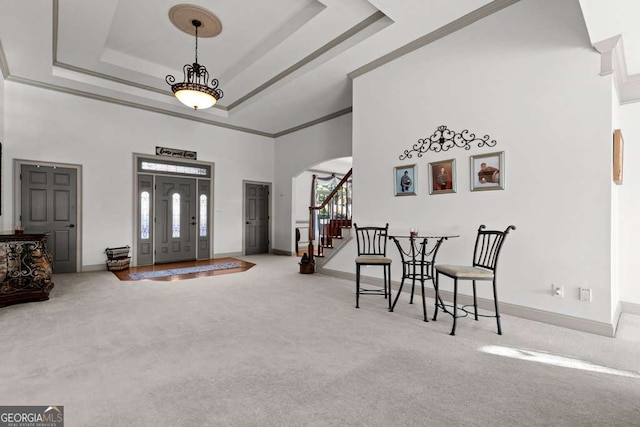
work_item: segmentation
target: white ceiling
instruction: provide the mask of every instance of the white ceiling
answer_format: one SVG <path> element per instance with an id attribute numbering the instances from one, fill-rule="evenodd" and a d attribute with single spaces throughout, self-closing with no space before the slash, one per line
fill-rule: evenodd
<path id="1" fill-rule="evenodd" d="M 351 78 L 513 4 L 519 0 L 378 0 L 188 0 L 218 15 L 224 28 L 217 38 L 199 38 L 199 64 L 206 66 L 212 78 L 218 78 L 225 95 L 213 109 L 193 111 L 177 102 L 164 78 L 170 73 L 182 82 L 182 66 L 194 60 L 194 38 L 174 27 L 167 18 L 169 9 L 180 2 L 173 0 L 29 0 L 0 0 L 0 70 L 7 79 L 173 115 L 270 136 L 277 136 L 317 121 L 349 112 L 351 107 Z M 581 0 L 582 6 L 596 10 L 590 15 L 585 13 L 588 25 L 597 26 L 600 6 L 584 5 L 595 0 Z M 637 0 L 607 0 L 619 3 L 630 3 Z"/>

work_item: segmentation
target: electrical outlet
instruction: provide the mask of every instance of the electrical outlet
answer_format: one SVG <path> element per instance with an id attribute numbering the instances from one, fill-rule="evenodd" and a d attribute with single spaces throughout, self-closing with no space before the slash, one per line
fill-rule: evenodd
<path id="1" fill-rule="evenodd" d="M 551 284 L 552 296 L 563 297 L 564 297 L 564 287 L 563 285 L 559 285 Z"/>
<path id="2" fill-rule="evenodd" d="M 592 290 L 589 288 L 584 288 L 580 287 L 579 290 L 579 295 L 580 301 L 591 302 L 592 300 Z"/>

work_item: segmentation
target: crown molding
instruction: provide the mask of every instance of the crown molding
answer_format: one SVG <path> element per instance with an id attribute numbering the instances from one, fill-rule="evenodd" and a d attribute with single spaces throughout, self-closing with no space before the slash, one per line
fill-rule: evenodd
<path id="1" fill-rule="evenodd" d="M 275 139 L 281 136 L 292 133 L 341 116 L 352 112 L 352 106 L 319 118 L 277 133 L 271 133 L 245 127 L 233 125 L 197 116 L 193 116 L 147 105 L 74 89 L 9 75 L 6 80 L 13 82 L 40 88 L 82 97 L 157 113 L 179 118 L 247 133 Z"/>
<path id="2" fill-rule="evenodd" d="M 267 89 L 286 77 L 305 66 L 356 35 L 387 16 L 383 12 L 377 11 L 345 32 L 319 48 L 299 61 L 240 98 L 228 106 L 229 111 L 233 109 Z"/>
<path id="3" fill-rule="evenodd" d="M 351 79 L 361 76 L 401 57 L 445 37 L 503 9 L 516 3 L 521 0 L 495 0 L 429 33 L 374 60 L 360 67 L 348 74 Z"/>
<path id="4" fill-rule="evenodd" d="M 352 112 L 352 106 L 346 108 L 311 121 L 302 124 L 280 132 L 273 134 L 273 138 L 278 138 L 288 134 L 293 133 L 298 131 L 333 119 Z"/>
<path id="5" fill-rule="evenodd" d="M 0 72 L 5 79 L 9 77 L 10 76 L 10 72 L 8 63 L 6 59 L 1 41 L 0 42 Z"/>
<path id="6" fill-rule="evenodd" d="M 600 54 L 600 75 L 605 76 L 612 75 L 619 102 L 622 105 L 640 102 L 640 74 L 629 75 L 627 69 L 623 39 L 622 35 L 616 35 L 616 36 L 594 43 L 593 46 Z"/>
<path id="7" fill-rule="evenodd" d="M 621 34 L 593 44 L 593 46 L 601 55 L 601 66 L 600 75 L 603 76 L 611 74 L 620 66 L 624 66 L 624 54 Z M 617 62 L 622 61 L 622 64 Z"/>
<path id="8" fill-rule="evenodd" d="M 13 82 L 19 83 L 31 86 L 78 96 L 124 106 L 130 107 L 157 113 L 207 124 L 266 137 L 273 138 L 274 134 L 239 126 L 229 124 L 197 116 L 193 116 L 143 104 L 83 91 L 24 78 L 13 76 L 9 76 L 7 80 Z"/>

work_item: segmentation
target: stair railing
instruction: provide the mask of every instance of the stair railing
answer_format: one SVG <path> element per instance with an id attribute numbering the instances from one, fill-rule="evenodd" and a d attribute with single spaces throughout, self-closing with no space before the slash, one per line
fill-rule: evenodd
<path id="1" fill-rule="evenodd" d="M 336 186 L 319 206 L 309 206 L 309 241 L 307 255 L 312 263 L 314 260 L 314 254 L 322 255 L 323 251 L 323 236 L 316 228 L 317 221 L 319 212 L 323 210 L 325 207 L 329 206 L 329 220 L 334 219 L 339 216 L 350 221 L 351 217 L 351 195 L 350 180 L 352 173 L 352 169 L 350 169 L 339 182 Z M 315 236 L 318 235 L 318 243 L 317 252 L 314 246 Z M 315 188 L 316 182 L 314 178 L 313 183 L 312 194 L 315 194 Z"/>

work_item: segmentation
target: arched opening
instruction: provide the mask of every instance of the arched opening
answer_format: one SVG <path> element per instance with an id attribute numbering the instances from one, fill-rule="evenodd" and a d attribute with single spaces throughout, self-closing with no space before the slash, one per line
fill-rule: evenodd
<path id="1" fill-rule="evenodd" d="M 309 241 L 309 205 L 317 206 L 326 198 L 343 176 L 352 168 L 352 157 L 344 157 L 330 160 L 317 164 L 301 172 L 293 178 L 292 183 L 293 188 L 292 192 L 293 196 L 292 235 L 296 240 L 292 242 L 292 247 L 298 246 L 297 256 L 301 256 L 307 249 Z M 325 208 L 318 216 L 318 221 L 315 225 L 316 233 L 314 237 L 315 242 L 320 238 L 319 231 L 322 227 L 324 222 L 328 222 L 331 217 L 350 217 L 350 207 L 351 201 L 345 192 L 342 202 Z M 311 193 L 314 186 L 315 192 Z M 314 185 L 314 174 L 316 178 Z"/>

